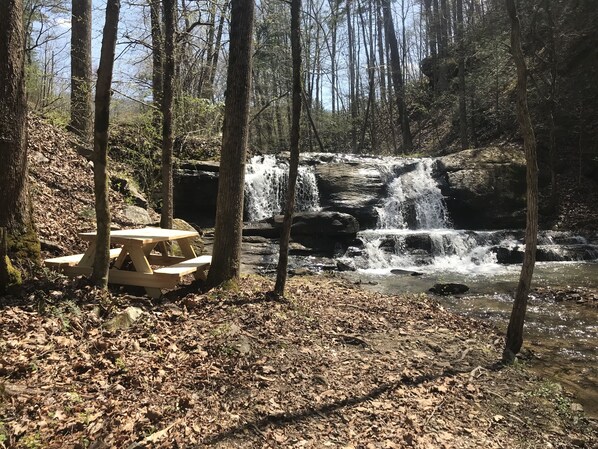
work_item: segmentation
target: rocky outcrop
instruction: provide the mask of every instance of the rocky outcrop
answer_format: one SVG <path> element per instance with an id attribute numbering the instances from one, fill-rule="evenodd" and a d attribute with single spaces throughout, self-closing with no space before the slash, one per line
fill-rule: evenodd
<path id="1" fill-rule="evenodd" d="M 355 217 L 345 213 L 326 211 L 315 211 L 313 212 L 299 212 L 294 215 L 293 224 L 291 230 L 292 241 L 301 245 L 301 251 L 307 254 L 334 255 L 345 252 L 349 245 L 355 238 L 360 226 Z M 245 223 L 243 231 L 243 236 L 260 237 L 275 239 L 280 237 L 283 221 L 283 216 L 279 214 L 266 222 L 252 223 Z M 295 246 L 294 252 L 300 247 Z"/>
<path id="2" fill-rule="evenodd" d="M 515 228 L 524 226 L 525 188 L 525 161 L 523 152 L 514 148 L 483 148 L 466 150 L 438 159 L 435 176 L 441 187 L 454 228 L 463 229 L 490 229 Z"/>
<path id="3" fill-rule="evenodd" d="M 192 223 L 205 227 L 213 226 L 215 220 L 218 186 L 218 177 L 219 165 L 217 162 L 205 161 L 187 161 L 179 166 L 174 172 L 173 176 L 174 186 L 174 210 L 175 216 L 180 217 Z"/>
<path id="4" fill-rule="evenodd" d="M 357 218 L 362 228 L 372 228 L 376 226 L 378 215 L 375 209 L 384 195 L 386 181 L 378 168 L 370 163 L 333 162 L 316 165 L 315 170 L 320 196 L 321 206 L 325 209 L 332 210 L 349 214 Z"/>
<path id="5" fill-rule="evenodd" d="M 439 184 L 445 199 L 450 218 L 455 228 L 466 229 L 494 229 L 523 227 L 524 222 L 525 164 L 523 152 L 514 148 L 483 148 L 466 150 L 436 159 L 434 166 L 434 177 Z M 414 170 L 418 163 L 396 163 L 391 158 L 353 157 L 338 155 L 309 154 L 302 156 L 301 164 L 313 166 L 319 193 L 320 205 L 324 211 L 346 213 L 356 218 L 362 229 L 375 228 L 379 220 L 378 211 L 388 194 L 389 183 L 396 176 Z M 213 225 L 215 216 L 218 182 L 218 162 L 189 161 L 179 165 L 174 175 L 175 203 L 175 215 L 204 227 Z M 414 221 L 414 204 L 403 203 L 404 220 L 411 226 Z"/>

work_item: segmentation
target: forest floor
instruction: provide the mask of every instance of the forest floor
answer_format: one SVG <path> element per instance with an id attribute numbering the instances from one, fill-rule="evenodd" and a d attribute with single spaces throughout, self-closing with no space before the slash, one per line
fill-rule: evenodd
<path id="1" fill-rule="evenodd" d="M 244 278 L 237 289 L 199 294 L 194 283 L 168 294 L 159 302 L 121 292 L 104 298 L 82 280 L 72 281 L 60 276 L 31 283 L 24 297 L 4 297 L 0 317 L 0 447 L 21 448 L 261 447 L 418 448 L 501 448 L 598 447 L 598 422 L 587 418 L 558 385 L 533 376 L 521 363 L 508 368 L 498 365 L 503 339 L 487 324 L 451 314 L 426 295 L 389 296 L 365 291 L 338 279 L 320 276 L 291 278 L 286 302 L 267 294 L 273 287 L 271 280 L 255 276 Z"/>
<path id="2" fill-rule="evenodd" d="M 449 313 L 427 295 L 388 296 L 369 292 L 330 276 L 291 278 L 285 303 L 265 293 L 273 289 L 271 280 L 255 276 L 244 278 L 237 290 L 199 293 L 201 285 L 189 284 L 154 302 L 125 290 L 113 290 L 109 297 L 96 292 L 83 279 L 71 280 L 45 270 L 36 273 L 18 296 L 0 297 L 0 448 L 80 448 L 209 447 L 502 448 L 598 447 L 598 422 L 585 416 L 580 407 L 558 384 L 535 377 L 522 362 L 508 368 L 498 365 L 504 339 L 490 325 Z M 67 134 L 32 116 L 30 126 L 30 169 L 35 215 L 45 256 L 82 251 L 76 233 L 94 227 L 91 165 L 74 150 Z M 541 291 L 557 300 L 573 299 L 596 305 L 596 291 Z M 122 216 L 123 195 L 111 191 L 115 224 L 129 226 Z M 585 208 L 578 214 L 586 220 L 592 209 Z"/>

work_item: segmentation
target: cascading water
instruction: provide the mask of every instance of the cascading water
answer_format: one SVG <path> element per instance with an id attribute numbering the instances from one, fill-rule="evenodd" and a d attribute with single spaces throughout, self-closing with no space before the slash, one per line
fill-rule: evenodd
<path id="1" fill-rule="evenodd" d="M 505 270 L 506 264 L 519 263 L 523 253 L 522 232 L 501 230 L 497 231 L 474 231 L 453 229 L 441 190 L 433 176 L 434 159 L 391 159 L 385 164 L 380 164 L 379 169 L 387 183 L 387 195 L 376 209 L 378 217 L 377 229 L 361 231 L 358 235 L 361 247 L 349 247 L 344 261 L 353 263 L 356 268 L 386 274 L 391 268 L 422 272 L 447 272 L 471 274 L 490 274 Z M 598 246 L 590 244 L 582 237 L 572 235 L 568 233 L 544 231 L 539 234 L 538 261 L 585 261 L 598 259 Z"/>
<path id="2" fill-rule="evenodd" d="M 286 200 L 288 180 L 288 162 L 279 160 L 273 154 L 264 156 L 254 156 L 247 165 L 245 177 L 245 212 L 248 221 L 258 221 L 282 212 Z M 296 211 L 310 211 L 319 209 L 319 195 L 315 175 L 312 167 L 299 167 L 296 191 Z"/>
<path id="3" fill-rule="evenodd" d="M 388 195 L 381 206 L 376 209 L 378 213 L 378 228 L 389 229 L 403 229 L 407 228 L 422 229 L 436 229 L 445 228 L 449 225 L 448 214 L 441 191 L 432 176 L 433 159 L 421 159 L 417 161 L 406 160 L 394 165 L 390 171 L 390 182 L 388 186 Z"/>

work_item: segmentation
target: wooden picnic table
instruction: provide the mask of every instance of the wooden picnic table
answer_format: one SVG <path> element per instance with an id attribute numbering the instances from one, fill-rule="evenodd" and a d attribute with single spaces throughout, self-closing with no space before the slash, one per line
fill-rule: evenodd
<path id="1" fill-rule="evenodd" d="M 196 279 L 204 279 L 211 262 L 211 256 L 197 256 L 191 242 L 198 236 L 198 232 L 146 227 L 147 228 L 111 231 L 110 238 L 111 245 L 118 245 L 118 248 L 111 249 L 110 254 L 113 263 L 109 271 L 108 282 L 118 284 L 140 286 L 144 287 L 150 296 L 156 298 L 160 296 L 162 288 L 173 288 L 181 279 L 185 275 L 193 273 Z M 85 232 L 78 235 L 81 239 L 89 242 L 89 247 L 84 254 L 60 257 L 46 260 L 45 264 L 50 267 L 58 269 L 71 276 L 84 275 L 91 275 L 96 249 L 96 232 Z M 171 255 L 173 243 L 179 246 L 181 255 Z M 161 267 L 153 269 L 151 265 Z"/>

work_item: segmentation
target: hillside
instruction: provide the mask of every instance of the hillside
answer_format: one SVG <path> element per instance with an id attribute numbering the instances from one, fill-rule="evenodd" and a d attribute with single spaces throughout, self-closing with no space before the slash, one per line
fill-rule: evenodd
<path id="1" fill-rule="evenodd" d="M 76 235 L 80 232 L 95 230 L 95 217 L 93 187 L 93 164 L 76 151 L 76 143 L 70 134 L 50 124 L 45 120 L 32 114 L 29 117 L 29 172 L 34 218 L 39 234 L 44 254 L 62 255 L 84 250 L 85 245 Z M 110 198 L 113 228 L 119 228 L 141 224 L 136 209 L 131 207 L 131 199 L 111 187 Z M 158 221 L 156 214 L 150 210 L 150 216 L 153 220 Z"/>

